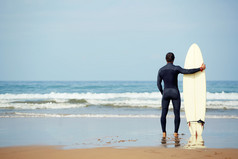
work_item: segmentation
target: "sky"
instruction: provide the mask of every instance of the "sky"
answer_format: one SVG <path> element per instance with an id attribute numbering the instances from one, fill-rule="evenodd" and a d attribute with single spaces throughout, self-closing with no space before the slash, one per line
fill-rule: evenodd
<path id="1" fill-rule="evenodd" d="M 12 80 L 16 81 L 23 80 L 35 80 L 33 81 L 48 80 L 80 81 L 113 80 L 156 81 L 159 68 L 166 64 L 165 58 L 166 52 L 173 52 L 175 55 L 175 65 L 179 65 L 183 67 L 187 52 L 191 44 L 197 43 L 201 49 L 204 61 L 207 67 L 206 72 L 206 76 L 207 80 L 238 80 L 238 8 L 238 1 L 234 0 L 210 0 L 208 1 L 196 0 L 103 0 L 2 0 L 0 2 L 0 80 Z M 182 80 L 182 75 L 180 75 L 178 80 Z"/>

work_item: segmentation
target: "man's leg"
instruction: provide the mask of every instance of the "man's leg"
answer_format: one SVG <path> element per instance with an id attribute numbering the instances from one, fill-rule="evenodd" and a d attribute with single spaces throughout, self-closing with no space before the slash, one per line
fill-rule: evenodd
<path id="1" fill-rule="evenodd" d="M 167 136 L 166 135 L 166 118 L 168 111 L 169 104 L 170 100 L 168 100 L 163 97 L 162 100 L 162 108 L 161 121 L 161 125 L 163 133 L 163 137 Z"/>
<path id="2" fill-rule="evenodd" d="M 175 117 L 174 121 L 175 127 L 174 136 L 177 136 L 178 134 L 178 132 L 180 124 L 180 110 L 181 102 L 180 95 L 178 99 L 174 99 L 172 100 L 174 113 Z"/>

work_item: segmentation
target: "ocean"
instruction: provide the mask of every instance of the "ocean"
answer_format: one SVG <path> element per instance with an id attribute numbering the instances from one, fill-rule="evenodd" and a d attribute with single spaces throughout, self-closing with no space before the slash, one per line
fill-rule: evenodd
<path id="1" fill-rule="evenodd" d="M 179 132 L 179 141 L 173 137 L 174 121 L 173 109 L 171 104 L 167 117 L 167 135 L 166 142 L 162 137 L 162 132 L 160 124 L 161 106 L 161 95 L 158 91 L 156 81 L 0 81 L 0 147 L 38 145 L 57 145 L 64 146 L 65 149 L 101 147 L 135 147 L 142 146 L 177 147 L 188 147 L 192 142 L 186 121 L 183 102 L 183 96 L 182 81 L 178 82 L 182 100 L 181 109 L 181 122 Z M 237 125 L 238 113 L 238 81 L 207 81 L 207 104 L 205 126 L 203 133 L 203 138 L 196 145 L 211 148 L 238 148 L 238 129 Z"/>
<path id="2" fill-rule="evenodd" d="M 161 113 L 161 97 L 162 97 L 157 88 L 156 81 L 0 81 L 0 118 L 26 118 L 30 117 L 37 118 L 159 118 Z M 207 81 L 207 103 L 206 118 L 231 118 L 238 119 L 238 81 Z M 182 100 L 181 109 L 181 118 L 185 118 L 183 100 L 183 94 L 182 83 L 180 80 L 179 85 Z M 173 113 L 168 113 L 168 118 L 173 118 Z M 170 104 L 170 111 L 172 112 L 172 104 Z"/>

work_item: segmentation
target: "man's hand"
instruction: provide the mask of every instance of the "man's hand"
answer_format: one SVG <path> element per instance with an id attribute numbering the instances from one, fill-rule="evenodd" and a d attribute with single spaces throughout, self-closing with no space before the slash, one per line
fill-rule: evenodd
<path id="1" fill-rule="evenodd" d="M 206 65 L 203 63 L 200 68 L 201 72 L 202 71 L 206 69 Z"/>

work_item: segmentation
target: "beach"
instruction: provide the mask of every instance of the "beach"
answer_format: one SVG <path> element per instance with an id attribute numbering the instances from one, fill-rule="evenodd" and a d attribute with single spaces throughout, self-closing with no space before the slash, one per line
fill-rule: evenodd
<path id="1" fill-rule="evenodd" d="M 110 158 L 140 159 L 151 158 L 176 158 L 180 159 L 191 158 L 237 158 L 238 153 L 237 138 L 238 131 L 237 124 L 237 119 L 227 120 L 213 119 L 207 120 L 206 127 L 203 134 L 203 142 L 197 142 L 197 147 L 193 145 L 188 146 L 189 144 L 190 135 L 184 118 L 182 120 L 180 130 L 180 134 L 177 141 L 173 136 L 173 128 L 169 128 L 167 137 L 164 141 L 160 130 L 159 119 L 109 118 L 79 118 L 7 118 L 0 120 L 1 130 L 0 142 L 1 144 L 0 153 L 1 159 L 14 158 L 25 159 L 36 158 L 81 158 L 90 159 L 97 158 L 101 159 Z M 173 119 L 168 118 L 168 124 L 173 124 Z M 223 125 L 222 130 L 218 126 Z M 231 128 L 233 125 L 234 129 Z M 227 134 L 225 134 L 225 129 Z"/>
<path id="2" fill-rule="evenodd" d="M 175 158 L 180 159 L 191 159 L 189 158 L 198 159 L 202 158 L 207 159 L 213 158 L 230 159 L 236 159 L 238 154 L 237 149 L 197 149 L 193 150 L 179 149 L 172 148 L 170 149 L 150 147 L 136 148 L 119 149 L 111 148 L 101 148 L 85 149 L 81 149 L 63 150 L 56 147 L 42 146 L 44 147 L 31 146 L 33 147 L 22 147 L 0 148 L 0 155 L 2 159 L 10 159 L 14 158 L 23 159 L 39 159 L 46 158 L 44 159 L 53 158 L 63 159 L 67 158 L 74 159 L 78 158 L 91 159 L 97 158 L 98 159 L 119 159 L 123 158 L 128 159 L 156 159 L 160 158 L 173 159 Z"/>
<path id="3" fill-rule="evenodd" d="M 238 61 L 237 45 L 238 39 L 238 0 L 228 1 L 217 0 L 205 1 L 198 0 L 168 1 L 159 0 L 147 1 L 115 0 L 109 1 L 97 0 L 0 0 L 0 159 L 177 159 L 238 159 L 238 70 Z"/>
<path id="4" fill-rule="evenodd" d="M 168 134 L 166 139 L 162 139 L 162 132 L 160 126 L 160 118 L 71 118 L 53 117 L 51 118 L 1 118 L 0 123 L 1 127 L 0 132 L 0 147 L 24 146 L 35 145 L 61 146 L 64 149 L 78 149 L 108 147 L 124 148 L 125 147 L 149 147 L 172 148 L 185 148 L 188 144 L 191 137 L 186 123 L 186 119 L 182 117 L 179 133 L 180 134 L 177 141 L 173 136 L 173 118 L 167 118 L 167 132 Z M 207 119 L 202 138 L 197 144 L 204 143 L 202 148 L 238 148 L 237 140 L 238 138 L 238 132 L 237 119 Z"/>

